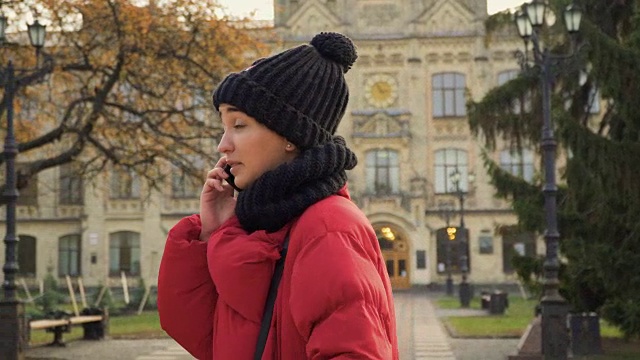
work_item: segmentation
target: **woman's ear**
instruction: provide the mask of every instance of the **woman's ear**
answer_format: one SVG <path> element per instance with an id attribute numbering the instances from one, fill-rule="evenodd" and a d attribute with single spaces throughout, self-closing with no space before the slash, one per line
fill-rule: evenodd
<path id="1" fill-rule="evenodd" d="M 297 149 L 295 145 L 289 142 L 288 141 L 285 147 L 285 150 L 289 152 L 295 151 Z"/>

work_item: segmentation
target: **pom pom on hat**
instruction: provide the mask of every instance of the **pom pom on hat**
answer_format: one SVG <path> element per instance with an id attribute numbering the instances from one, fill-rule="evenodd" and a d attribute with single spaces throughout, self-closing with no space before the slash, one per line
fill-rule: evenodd
<path id="1" fill-rule="evenodd" d="M 310 44 L 315 47 L 322 56 L 343 66 L 344 70 L 345 74 L 356 61 L 357 57 L 356 49 L 353 43 L 348 38 L 341 34 L 329 32 L 323 32 L 318 34 L 311 40 Z"/>
<path id="2" fill-rule="evenodd" d="M 214 105 L 217 110 L 222 103 L 227 103 L 239 109 L 282 136 L 302 150 L 331 141 L 340 121 L 346 110 L 349 94 L 344 75 L 354 63 L 357 57 L 355 46 L 349 38 L 339 33 L 320 33 L 313 38 L 309 44 L 295 47 L 269 57 L 258 60 L 250 67 L 241 72 L 228 75 L 221 83 L 213 94 Z"/>

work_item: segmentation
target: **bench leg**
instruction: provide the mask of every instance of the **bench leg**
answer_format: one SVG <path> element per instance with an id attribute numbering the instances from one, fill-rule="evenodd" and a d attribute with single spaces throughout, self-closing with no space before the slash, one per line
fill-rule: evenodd
<path id="1" fill-rule="evenodd" d="M 63 338 L 63 332 L 66 332 L 66 327 L 62 326 L 63 327 L 56 327 L 51 330 L 54 334 L 54 338 L 53 342 L 49 344 L 49 346 L 64 347 L 67 345 L 63 342 L 62 336 Z"/>

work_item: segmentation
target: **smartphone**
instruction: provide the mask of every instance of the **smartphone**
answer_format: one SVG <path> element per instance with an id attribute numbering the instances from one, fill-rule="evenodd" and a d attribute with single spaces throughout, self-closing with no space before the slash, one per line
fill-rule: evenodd
<path id="1" fill-rule="evenodd" d="M 236 186 L 234 182 L 234 176 L 231 172 L 231 167 L 230 165 L 226 165 L 224 169 L 224 170 L 229 176 L 226 180 L 228 184 L 232 186 L 236 191 L 241 191 L 241 189 Z"/>

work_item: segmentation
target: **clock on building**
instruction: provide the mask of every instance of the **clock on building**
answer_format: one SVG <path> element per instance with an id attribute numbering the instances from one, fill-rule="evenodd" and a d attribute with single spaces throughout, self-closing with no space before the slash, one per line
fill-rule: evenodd
<path id="1" fill-rule="evenodd" d="M 382 108 L 387 107 L 394 103 L 398 95 L 398 88 L 396 79 L 392 76 L 387 74 L 376 74 L 369 77 L 365 82 L 365 97 L 368 103 L 375 107 Z"/>

